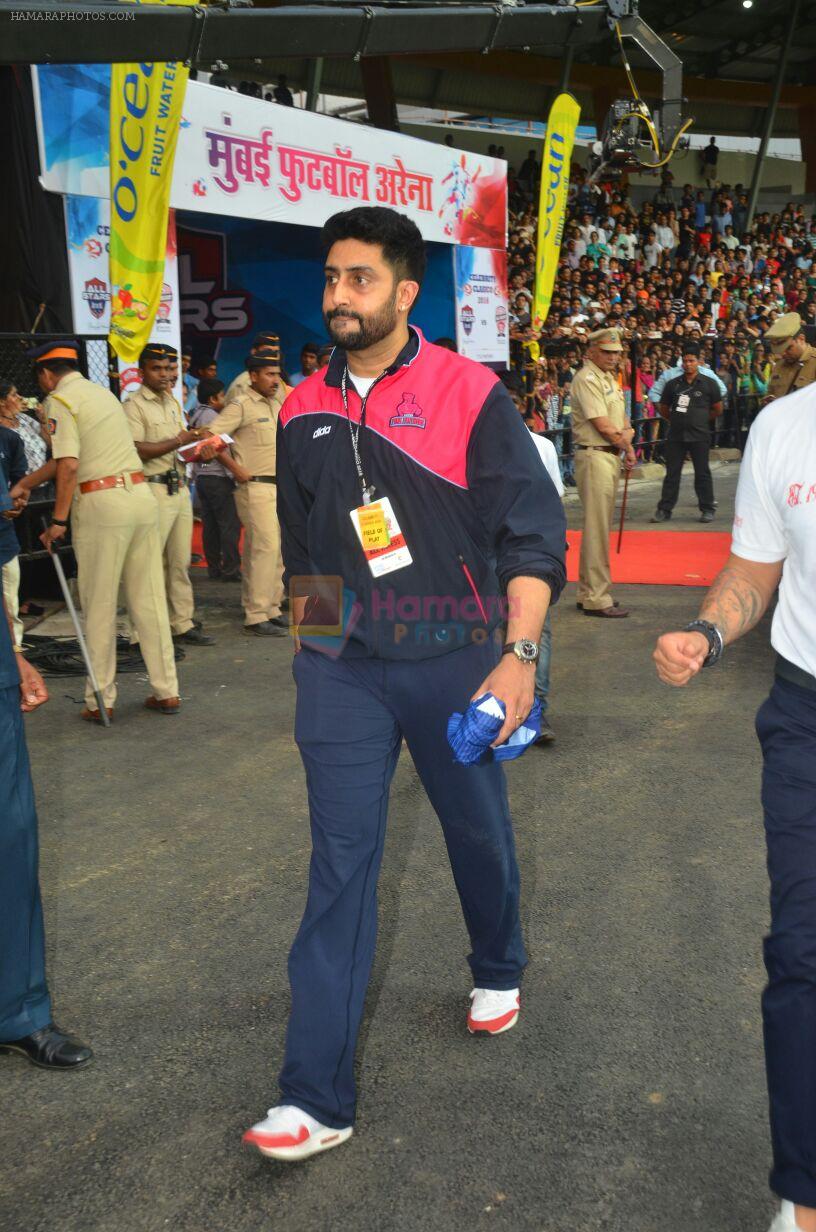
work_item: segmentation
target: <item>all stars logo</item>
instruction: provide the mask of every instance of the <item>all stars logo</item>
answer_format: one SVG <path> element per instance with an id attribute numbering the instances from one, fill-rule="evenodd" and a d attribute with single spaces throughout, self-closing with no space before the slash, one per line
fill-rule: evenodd
<path id="1" fill-rule="evenodd" d="M 475 314 L 474 310 L 471 306 L 466 304 L 462 307 L 460 315 L 461 323 L 466 336 L 470 337 L 473 327 L 475 318 Z"/>
<path id="2" fill-rule="evenodd" d="M 101 319 L 105 312 L 109 296 L 106 282 L 98 278 L 93 278 L 85 281 L 85 287 L 82 296 L 95 320 Z"/>

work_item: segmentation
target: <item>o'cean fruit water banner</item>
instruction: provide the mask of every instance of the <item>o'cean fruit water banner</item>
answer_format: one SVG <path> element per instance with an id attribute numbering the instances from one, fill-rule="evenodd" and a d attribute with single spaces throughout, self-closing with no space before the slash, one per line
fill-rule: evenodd
<path id="1" fill-rule="evenodd" d="M 176 62 L 114 65 L 111 69 L 110 106 L 110 181 L 111 221 L 109 242 L 110 324 L 109 343 L 120 359 L 133 362 L 149 339 L 161 302 L 171 181 L 188 71 L 187 65 Z M 174 0 L 189 5 L 196 0 Z M 165 0 L 146 0 L 161 3 Z"/>

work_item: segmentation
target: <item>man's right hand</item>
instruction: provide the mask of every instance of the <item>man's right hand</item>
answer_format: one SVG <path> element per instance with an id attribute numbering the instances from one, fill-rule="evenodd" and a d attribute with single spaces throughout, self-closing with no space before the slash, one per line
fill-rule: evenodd
<path id="1" fill-rule="evenodd" d="M 710 649 L 708 641 L 704 635 L 695 631 L 678 631 L 665 634 L 658 639 L 653 656 L 659 678 L 665 683 L 678 687 L 686 685 L 701 669 Z"/>
<path id="2" fill-rule="evenodd" d="M 46 703 L 49 697 L 46 685 L 41 675 L 24 657 L 21 653 L 17 652 L 16 656 L 20 679 L 21 710 L 25 713 L 29 713 Z"/>
<path id="3" fill-rule="evenodd" d="M 196 429 L 183 429 L 178 434 L 179 447 L 187 445 L 195 441 L 199 440 L 201 435 L 200 430 Z"/>

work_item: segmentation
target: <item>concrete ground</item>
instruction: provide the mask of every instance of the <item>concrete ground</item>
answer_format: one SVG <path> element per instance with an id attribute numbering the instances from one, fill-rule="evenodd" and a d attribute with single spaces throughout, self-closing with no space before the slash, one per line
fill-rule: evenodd
<path id="1" fill-rule="evenodd" d="M 17 1059 L 0 1059 L 4 1115 L 0 1124 L 0 1229 L 4 1232 L 179 1232 L 338 1231 L 765 1232 L 773 1206 L 765 1183 L 769 1154 L 758 1001 L 767 903 L 754 714 L 772 675 L 767 622 L 687 691 L 671 691 L 657 682 L 650 657 L 655 635 L 695 615 L 701 592 L 683 588 L 621 587 L 631 619 L 614 624 L 582 617 L 570 586 L 555 614 L 552 719 L 559 741 L 512 764 L 508 772 L 523 882 L 523 915 L 530 960 L 519 1027 L 496 1039 L 474 1040 L 466 1034 L 466 939 L 439 830 L 406 754 L 396 775 L 380 894 L 381 938 L 359 1056 L 361 1099 L 357 1132 L 348 1144 L 304 1165 L 280 1166 L 241 1149 L 240 1133 L 273 1103 L 287 1009 L 286 954 L 303 906 L 309 846 L 303 776 L 292 737 L 291 646 L 243 637 L 236 589 L 195 578 L 200 609 L 219 646 L 190 651 L 182 667 L 184 712 L 174 720 L 142 711 L 145 681 L 124 676 L 115 726 L 107 733 L 78 722 L 82 685 L 75 679 L 51 681 L 52 702 L 27 723 L 41 818 L 42 874 L 56 1020 L 94 1043 L 96 1063 L 77 1075 L 46 1074 Z M 728 529 L 737 467 L 715 476 L 723 517 L 713 529 Z M 657 490 L 643 485 L 632 496 L 632 525 L 646 524 Z M 689 527 L 696 515 L 683 482 Z"/>

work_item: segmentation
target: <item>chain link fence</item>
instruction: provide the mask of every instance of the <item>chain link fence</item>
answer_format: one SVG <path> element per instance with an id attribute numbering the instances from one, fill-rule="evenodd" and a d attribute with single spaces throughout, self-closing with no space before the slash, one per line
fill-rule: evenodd
<path id="1" fill-rule="evenodd" d="M 0 381 L 12 381 L 21 397 L 40 399 L 41 395 L 32 362 L 27 356 L 27 350 L 47 342 L 64 340 L 65 335 L 0 333 Z M 117 385 L 111 383 L 111 377 L 115 372 L 115 357 L 108 347 L 107 339 L 73 334 L 72 341 L 78 342 L 80 368 L 83 374 L 96 383 L 117 392 Z"/>

